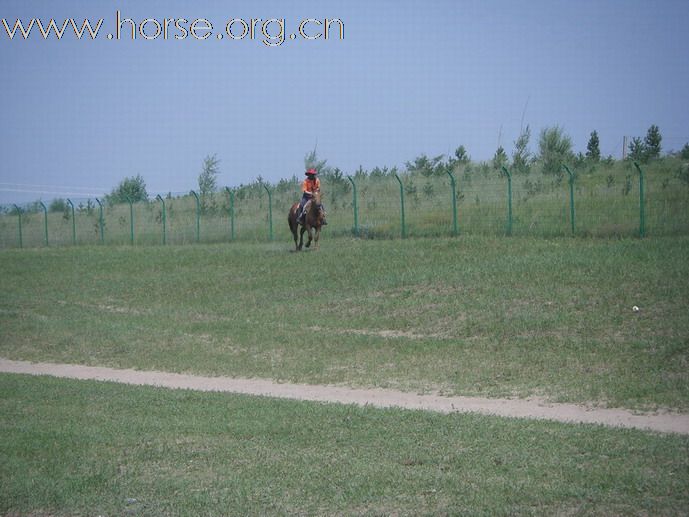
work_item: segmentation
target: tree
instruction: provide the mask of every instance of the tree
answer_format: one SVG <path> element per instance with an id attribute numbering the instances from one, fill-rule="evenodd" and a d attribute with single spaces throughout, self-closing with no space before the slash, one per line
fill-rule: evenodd
<path id="1" fill-rule="evenodd" d="M 657 125 L 651 125 L 644 140 L 644 156 L 645 160 L 656 158 L 660 157 L 661 147 L 661 143 L 662 137 L 659 129 Z"/>
<path id="2" fill-rule="evenodd" d="M 406 162 L 405 165 L 408 172 L 413 173 L 419 173 L 426 177 L 436 174 L 441 174 L 445 171 L 442 161 L 444 155 L 439 155 L 430 159 L 426 154 L 422 154 L 415 158 L 413 162 Z"/>
<path id="3" fill-rule="evenodd" d="M 198 182 L 201 201 L 201 209 L 205 212 L 208 207 L 207 200 L 210 195 L 217 190 L 217 177 L 220 173 L 218 165 L 219 161 L 215 153 L 213 156 L 207 155 L 204 159 L 201 172 L 198 178 Z"/>
<path id="4" fill-rule="evenodd" d="M 596 162 L 600 161 L 600 155 L 599 138 L 596 130 L 591 132 L 587 147 L 586 158 L 591 161 Z"/>
<path id="5" fill-rule="evenodd" d="M 506 165 L 508 161 L 507 155 L 503 147 L 499 146 L 494 155 L 493 160 L 493 167 L 498 170 L 500 170 L 502 166 Z"/>
<path id="6" fill-rule="evenodd" d="M 685 144 L 680 152 L 680 154 L 681 158 L 685 160 L 689 160 L 689 143 L 685 143 Z"/>
<path id="7" fill-rule="evenodd" d="M 449 156 L 447 163 L 440 166 L 436 172 L 440 174 L 457 171 L 456 170 L 460 167 L 465 165 L 469 163 L 471 159 L 467 152 L 466 148 L 461 144 L 455 151 L 454 156 Z M 440 170 L 442 167 L 442 171 Z"/>
<path id="8" fill-rule="evenodd" d="M 529 140 L 531 135 L 530 127 L 528 124 L 525 129 L 521 131 L 518 139 L 514 142 L 515 148 L 513 155 L 513 167 L 515 171 L 525 173 L 531 172 L 530 171 L 529 163 L 531 158 L 531 154 L 528 149 Z"/>
<path id="9" fill-rule="evenodd" d="M 562 174 L 561 168 L 563 164 L 573 160 L 573 156 L 571 138 L 565 134 L 562 128 L 557 126 L 542 129 L 539 140 L 539 158 L 542 164 L 543 172 L 549 174 Z"/>
<path id="10" fill-rule="evenodd" d="M 455 151 L 455 156 L 453 161 L 459 164 L 464 164 L 469 163 L 471 159 L 464 145 L 460 145 Z"/>
<path id="11" fill-rule="evenodd" d="M 331 168 L 327 164 L 327 159 L 320 160 L 318 157 L 316 146 L 312 151 L 306 154 L 304 158 L 305 171 L 311 168 L 316 169 L 319 175 L 323 174 L 327 175 L 331 172 Z"/>
<path id="12" fill-rule="evenodd" d="M 629 153 L 629 159 L 639 161 L 645 161 L 646 152 L 644 144 L 640 137 L 633 137 L 628 145 Z"/>
<path id="13" fill-rule="evenodd" d="M 118 186 L 106 197 L 107 201 L 111 204 L 124 203 L 129 201 L 134 202 L 144 201 L 148 200 L 145 183 L 141 175 L 138 175 L 134 177 L 128 177 L 122 180 Z"/>

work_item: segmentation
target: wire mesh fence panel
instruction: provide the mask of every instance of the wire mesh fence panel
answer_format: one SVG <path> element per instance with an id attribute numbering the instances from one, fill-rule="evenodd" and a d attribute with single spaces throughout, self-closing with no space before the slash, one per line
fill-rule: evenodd
<path id="1" fill-rule="evenodd" d="M 237 239 L 243 241 L 267 241 L 270 237 L 270 222 L 269 197 L 264 190 L 259 188 L 248 191 L 245 195 L 240 195 L 235 205 L 236 229 Z M 275 230 L 275 211 L 272 215 L 273 219 L 273 233 Z"/>
<path id="2" fill-rule="evenodd" d="M 512 176 L 513 216 L 512 235 L 563 236 L 571 233 L 571 219 L 569 181 L 567 174 L 543 175 L 526 175 L 516 174 Z"/>
<path id="3" fill-rule="evenodd" d="M 487 167 L 467 168 L 458 177 L 459 224 L 461 233 L 496 235 L 506 235 L 508 225 L 508 191 L 506 178 L 494 168 L 486 166 Z"/>
<path id="4" fill-rule="evenodd" d="M 380 178 L 358 178 L 357 183 L 359 211 L 359 235 L 364 238 L 386 238 L 399 237 L 401 233 L 401 200 L 399 192 L 399 186 L 394 183 L 395 179 L 387 177 Z"/>
<path id="5" fill-rule="evenodd" d="M 358 174 L 352 177 L 325 176 L 321 179 L 323 204 L 329 221 L 323 235 L 332 237 L 357 235 L 364 238 L 434 237 L 461 234 L 535 236 L 547 237 L 572 235 L 601 237 L 651 235 L 689 235 L 689 164 L 677 158 L 666 158 L 643 165 L 645 184 L 642 210 L 639 172 L 632 162 L 602 162 L 571 167 L 574 188 L 570 191 L 570 176 L 563 170 L 556 174 L 544 174 L 537 170 L 507 174 L 488 163 L 465 164 L 455 170 L 454 175 L 410 173 Z M 144 245 L 208 243 L 238 241 L 291 241 L 292 237 L 287 221 L 289 209 L 301 199 L 300 181 L 294 177 L 271 186 L 258 182 L 201 196 L 197 200 L 191 192 L 173 193 L 134 203 L 103 203 L 102 208 L 95 199 L 52 200 L 48 206 L 40 201 L 2 207 L 0 218 L 0 248 L 7 248 L 74 245 Z"/>
<path id="6" fill-rule="evenodd" d="M 651 235 L 689 235 L 689 164 L 679 164 L 662 171 L 651 171 L 645 175 L 645 197 L 646 203 L 645 212 L 646 234 Z"/>
<path id="7" fill-rule="evenodd" d="M 639 223 L 639 188 L 638 177 L 629 163 L 630 167 L 621 167 L 599 170 L 592 174 L 582 174 L 577 178 L 575 199 L 577 210 L 577 226 L 581 234 L 599 237 L 618 236 L 631 236 L 638 235 Z"/>
<path id="8" fill-rule="evenodd" d="M 402 179 L 405 196 L 405 234 L 412 237 L 417 236 L 448 236 L 452 234 L 453 226 L 452 197 L 453 193 L 449 177 L 445 176 L 434 176 L 410 175 Z"/>
<path id="9" fill-rule="evenodd" d="M 334 236 L 350 236 L 355 234 L 354 205 L 354 196 L 352 184 L 345 177 L 335 181 L 322 181 L 322 196 L 321 200 L 327 215 L 327 220 L 328 224 L 326 228 L 327 235 Z M 300 192 L 295 201 L 301 197 Z M 356 222 L 358 225 L 358 216 Z"/>

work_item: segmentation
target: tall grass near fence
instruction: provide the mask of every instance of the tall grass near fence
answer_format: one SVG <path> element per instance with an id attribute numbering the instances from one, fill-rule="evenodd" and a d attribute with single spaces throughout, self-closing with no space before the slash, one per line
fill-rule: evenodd
<path id="1" fill-rule="evenodd" d="M 466 164 L 454 170 L 455 187 L 447 174 L 425 176 L 419 173 L 341 176 L 331 175 L 322 178 L 323 200 L 328 213 L 327 233 L 332 236 L 355 235 L 364 238 L 380 238 L 444 236 L 460 233 L 483 235 L 523 235 L 548 237 L 569 235 L 598 236 L 631 236 L 640 234 L 641 208 L 645 211 L 645 232 L 651 235 L 689 235 L 689 165 L 674 157 L 667 157 L 643 166 L 645 181 L 644 197 L 640 197 L 640 174 L 631 162 L 602 162 L 594 166 L 583 164 L 578 168 L 571 167 L 572 179 L 563 170 L 558 174 L 511 172 L 511 200 L 508 194 L 508 175 L 488 164 Z M 286 219 L 289 207 L 301 197 L 297 177 L 272 185 L 259 183 L 223 190 L 209 196 L 199 205 L 191 193 L 171 193 L 146 202 L 104 205 L 102 221 L 99 208 L 91 199 L 74 200 L 74 217 L 69 209 L 47 212 L 47 218 L 38 204 L 21 207 L 6 207 L 0 219 L 0 247 L 34 247 L 47 245 L 96 244 L 182 244 L 202 242 L 290 240 Z M 571 198 L 575 201 L 572 220 Z"/>

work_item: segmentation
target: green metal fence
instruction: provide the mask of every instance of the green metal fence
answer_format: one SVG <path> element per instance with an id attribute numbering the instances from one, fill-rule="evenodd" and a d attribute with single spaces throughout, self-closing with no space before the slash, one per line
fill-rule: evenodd
<path id="1" fill-rule="evenodd" d="M 400 238 L 470 234 L 554 236 L 612 236 L 689 235 L 689 167 L 681 163 L 648 166 L 626 162 L 609 168 L 600 166 L 593 172 L 564 165 L 560 174 L 553 175 L 517 173 L 504 166 L 498 171 L 485 164 L 456 170 L 442 175 L 395 174 L 375 176 L 322 177 L 323 202 L 328 214 L 329 224 L 324 231 L 331 236 L 357 236 L 363 238 Z M 101 244 L 124 245 L 185 244 L 198 242 L 263 241 L 291 241 L 286 217 L 290 207 L 300 198 L 299 182 L 295 179 L 272 186 L 259 182 L 236 189 L 227 188 L 202 200 L 196 192 L 159 195 L 153 200 L 115 205 L 84 199 L 69 199 L 63 210 L 50 212 L 43 202 L 23 206 L 11 205 L 0 218 L 0 248 Z"/>

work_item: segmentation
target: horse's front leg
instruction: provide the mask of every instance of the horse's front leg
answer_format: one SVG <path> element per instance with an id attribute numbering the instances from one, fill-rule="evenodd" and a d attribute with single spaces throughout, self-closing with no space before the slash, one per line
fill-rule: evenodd
<path id="1" fill-rule="evenodd" d="M 303 243 L 303 237 L 305 230 L 306 229 L 302 226 L 300 231 L 299 242 L 297 246 L 297 251 L 299 251 L 302 249 Z M 295 238 L 296 240 L 296 235 Z"/>
<path id="2" fill-rule="evenodd" d="M 292 226 L 290 223 L 290 228 L 293 235 L 295 246 L 296 251 L 300 250 L 299 249 L 298 242 L 298 225 Z"/>
<path id="3" fill-rule="evenodd" d="M 308 240 L 306 244 L 306 247 L 309 248 L 313 239 L 312 228 L 310 226 L 306 229 L 308 233 Z"/>
<path id="4" fill-rule="evenodd" d="M 318 250 L 319 248 L 319 239 L 321 227 L 317 227 L 315 230 L 315 238 L 314 236 L 315 244 L 315 249 Z"/>

